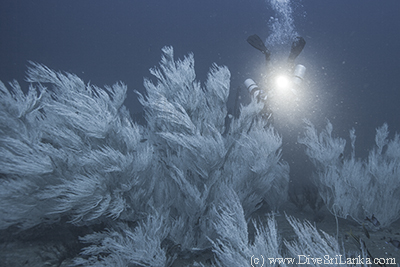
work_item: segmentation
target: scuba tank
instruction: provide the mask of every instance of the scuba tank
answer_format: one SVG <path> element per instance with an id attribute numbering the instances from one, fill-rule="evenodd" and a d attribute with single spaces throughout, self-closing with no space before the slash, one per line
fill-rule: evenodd
<path id="1" fill-rule="evenodd" d="M 257 99 L 257 102 L 264 101 L 268 100 L 267 99 L 267 96 L 262 89 L 259 88 L 257 84 L 253 80 L 249 78 L 244 81 L 244 84 L 246 88 L 252 96 L 256 99 Z"/>

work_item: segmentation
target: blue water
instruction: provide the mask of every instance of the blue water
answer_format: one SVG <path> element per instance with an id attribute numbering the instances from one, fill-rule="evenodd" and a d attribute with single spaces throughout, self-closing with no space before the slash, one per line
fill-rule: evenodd
<path id="1" fill-rule="evenodd" d="M 130 88 L 126 102 L 132 114 L 142 111 L 133 90 L 143 91 L 143 77 L 150 77 L 148 69 L 158 64 L 162 46 L 173 45 L 176 57 L 182 57 L 189 52 L 194 52 L 198 79 L 204 81 L 208 70 L 213 62 L 228 66 L 232 74 L 231 89 L 236 90 L 246 78 L 258 79 L 263 70 L 264 56 L 246 43 L 246 37 L 255 33 L 265 40 L 272 33 L 269 25 L 270 17 L 277 16 L 265 0 L 244 1 L 240 0 L 168 0 L 144 0 L 26 1 L 3 0 L 0 4 L 0 78 L 4 83 L 15 79 L 23 83 L 28 60 L 42 63 L 53 69 L 75 73 L 86 81 L 100 86 L 122 80 Z M 305 38 L 307 45 L 297 61 L 307 67 L 307 78 L 311 94 L 308 104 L 310 108 L 305 116 L 315 123 L 323 125 L 328 118 L 339 135 L 346 137 L 351 127 L 356 128 L 358 153 L 362 156 L 372 145 L 376 128 L 387 122 L 392 133 L 400 131 L 400 24 L 400 2 L 393 0 L 384 1 L 362 0 L 348 1 L 344 0 L 330 1 L 311 0 L 307 1 L 292 1 L 291 6 L 294 26 L 297 33 Z M 286 133 L 282 130 L 283 134 L 295 140 L 298 134 L 297 130 Z"/>

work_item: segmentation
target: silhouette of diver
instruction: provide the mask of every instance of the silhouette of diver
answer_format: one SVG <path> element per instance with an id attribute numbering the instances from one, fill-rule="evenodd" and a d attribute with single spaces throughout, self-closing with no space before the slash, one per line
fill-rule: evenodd
<path id="1" fill-rule="evenodd" d="M 245 85 L 251 95 L 256 96 L 257 102 L 261 101 L 265 103 L 262 113 L 264 118 L 271 119 L 272 112 L 267 104 L 268 94 L 268 90 L 263 90 L 257 86 L 257 85 L 252 79 L 248 79 L 245 81 Z M 297 36 L 299 37 L 295 37 L 292 43 L 290 53 L 287 61 L 289 69 L 293 69 L 295 59 L 297 58 L 304 48 L 306 43 L 303 37 Z M 252 46 L 263 53 L 265 56 L 266 62 L 269 63 L 271 59 L 271 53 L 258 35 L 254 34 L 247 38 L 247 42 Z M 301 83 L 305 71 L 305 67 L 301 65 L 297 65 L 294 69 L 293 79 L 299 79 L 298 82 Z M 237 98 L 236 100 L 234 109 L 237 109 Z"/>

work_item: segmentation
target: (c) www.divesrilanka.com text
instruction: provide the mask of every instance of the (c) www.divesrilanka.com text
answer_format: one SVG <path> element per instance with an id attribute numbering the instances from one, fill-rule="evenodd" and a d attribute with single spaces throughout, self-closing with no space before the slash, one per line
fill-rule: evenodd
<path id="1" fill-rule="evenodd" d="M 258 256 L 254 255 L 251 258 L 251 267 L 259 267 L 266 266 L 266 263 L 273 264 L 299 264 L 297 265 L 314 264 L 338 265 L 342 264 L 344 265 L 348 264 L 352 265 L 359 264 L 379 264 L 396 265 L 396 258 L 365 258 L 360 256 L 356 257 L 344 257 L 341 255 L 336 255 L 333 257 L 329 255 L 325 255 L 324 257 L 312 257 L 309 255 L 300 255 L 296 258 L 275 258 L 265 257 L 262 255 Z"/>

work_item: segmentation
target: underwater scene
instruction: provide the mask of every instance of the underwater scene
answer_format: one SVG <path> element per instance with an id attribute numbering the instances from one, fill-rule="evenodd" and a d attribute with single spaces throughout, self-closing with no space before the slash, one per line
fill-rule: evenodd
<path id="1" fill-rule="evenodd" d="M 220 267 L 303 266 L 400 266 L 400 2 L 395 0 L 322 1 L 318 0 L 68 0 L 2 0 L 0 7 L 0 267 L 79 266 Z"/>

